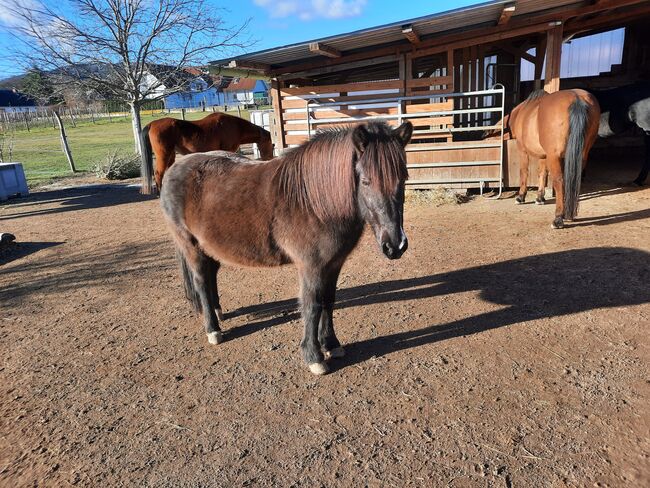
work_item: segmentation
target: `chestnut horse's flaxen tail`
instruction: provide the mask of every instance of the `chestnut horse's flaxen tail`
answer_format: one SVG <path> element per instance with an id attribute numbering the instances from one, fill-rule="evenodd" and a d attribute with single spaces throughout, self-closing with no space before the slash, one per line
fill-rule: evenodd
<path id="1" fill-rule="evenodd" d="M 564 217 L 571 220 L 577 216 L 578 211 L 584 148 L 589 119 L 589 109 L 587 103 L 580 98 L 578 98 L 569 106 L 569 131 L 564 161 Z"/>
<path id="2" fill-rule="evenodd" d="M 141 192 L 144 194 L 153 194 L 153 153 L 149 134 L 150 126 L 148 125 L 142 129 L 141 134 L 142 157 L 141 166 L 141 173 L 142 185 Z"/>

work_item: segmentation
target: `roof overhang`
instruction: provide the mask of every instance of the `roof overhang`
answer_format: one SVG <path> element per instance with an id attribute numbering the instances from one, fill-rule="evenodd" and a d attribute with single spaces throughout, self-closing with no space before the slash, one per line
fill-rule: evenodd
<path id="1" fill-rule="evenodd" d="M 595 26 L 600 22 L 607 22 L 607 13 L 617 9 L 618 18 L 624 19 L 626 12 L 631 19 L 640 12 L 650 12 L 647 0 L 495 0 L 480 4 L 338 35 L 287 45 L 210 62 L 213 69 L 219 67 L 256 73 L 260 76 L 277 76 L 303 71 L 312 66 L 333 66 L 363 59 L 400 54 L 417 49 L 429 49 L 433 47 L 489 34 L 493 36 L 503 32 L 532 31 L 537 24 L 540 32 L 545 31 L 545 25 L 554 22 L 565 22 L 565 31 L 574 23 L 577 31 L 578 19 L 585 19 Z"/>

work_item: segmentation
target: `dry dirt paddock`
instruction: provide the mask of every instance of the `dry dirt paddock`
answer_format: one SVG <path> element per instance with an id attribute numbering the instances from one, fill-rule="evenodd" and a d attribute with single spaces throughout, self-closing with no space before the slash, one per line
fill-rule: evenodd
<path id="1" fill-rule="evenodd" d="M 553 207 L 477 198 L 463 205 L 407 206 L 405 227 L 410 240 L 409 252 L 396 263 L 385 259 L 367 234 L 343 269 L 334 321 L 348 356 L 334 362 L 332 375 L 311 376 L 298 355 L 301 326 L 295 309 L 296 277 L 292 267 L 270 270 L 223 268 L 219 278 L 229 340 L 219 346 L 208 345 L 199 318 L 184 301 L 171 243 L 163 226 L 157 200 L 141 197 L 133 187 L 50 190 L 0 206 L 0 230 L 14 233 L 21 243 L 3 252 L 0 270 L 0 418 L 0 485 L 5 486 L 92 486 L 221 487 L 254 486 L 336 487 L 378 486 L 467 487 L 650 486 L 650 388 L 648 339 L 650 328 L 650 190 L 608 185 L 585 187 L 579 220 L 561 231 L 550 229 Z"/>

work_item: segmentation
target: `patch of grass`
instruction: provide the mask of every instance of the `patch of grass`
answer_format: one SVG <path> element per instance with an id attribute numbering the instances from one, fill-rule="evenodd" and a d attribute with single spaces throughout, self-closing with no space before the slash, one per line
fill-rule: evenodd
<path id="1" fill-rule="evenodd" d="M 129 116 L 113 116 L 109 118 L 96 119 L 95 124 L 90 120 L 77 120 L 74 128 L 68 116 L 64 118 L 66 132 L 76 168 L 79 172 L 90 172 L 98 161 L 110 151 L 117 151 L 121 153 L 132 153 L 134 149 L 131 120 Z M 62 151 L 58 128 L 50 127 L 36 127 L 28 131 L 24 129 L 16 130 L 14 134 L 13 161 L 23 163 L 28 183 L 31 187 L 49 182 L 54 179 L 71 175 L 67 160 Z M 180 113 L 164 114 L 158 113 L 154 115 L 147 113 L 142 118 L 143 126 L 152 121 L 164 117 L 182 118 Z M 211 112 L 188 112 L 186 116 L 187 120 L 197 120 L 206 116 Z M 249 111 L 242 111 L 242 118 L 249 118 Z M 228 113 L 237 115 L 237 111 Z"/>
<path id="2" fill-rule="evenodd" d="M 452 190 L 441 188 L 435 188 L 437 189 L 425 190 L 407 190 L 405 196 L 405 200 L 407 204 L 414 205 L 439 206 L 444 205 L 465 203 L 471 199 L 467 194 L 456 192 Z"/>

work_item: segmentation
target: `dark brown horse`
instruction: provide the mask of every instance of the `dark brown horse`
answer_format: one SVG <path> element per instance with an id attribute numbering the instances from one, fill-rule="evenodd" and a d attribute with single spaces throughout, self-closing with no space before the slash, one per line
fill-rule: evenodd
<path id="1" fill-rule="evenodd" d="M 516 199 L 516 203 L 524 203 L 527 191 L 527 183 L 529 160 L 530 156 L 539 158 L 539 183 L 536 203 L 545 204 L 544 196 L 546 177 L 549 173 L 556 198 L 555 217 L 552 224 L 552 228 L 563 228 L 565 219 L 572 220 L 577 216 L 582 171 L 587 163 L 588 154 L 597 137 L 600 115 L 599 105 L 594 96 L 583 90 L 575 89 L 560 91 L 550 94 L 542 90 L 534 92 L 523 102 L 515 107 L 504 122 L 522 155 L 520 171 L 520 189 Z"/>
<path id="2" fill-rule="evenodd" d="M 221 263 L 249 266 L 276 266 L 293 263 L 298 270 L 304 333 L 300 346 L 304 360 L 315 375 L 329 372 L 325 359 L 342 356 L 344 352 L 334 332 L 332 316 L 337 281 L 342 265 L 359 240 L 366 222 L 370 225 L 382 251 L 390 259 L 397 259 L 406 251 L 408 243 L 403 230 L 404 188 L 407 172 L 404 147 L 412 135 L 412 125 L 408 122 L 393 130 L 384 123 L 373 123 L 319 133 L 310 141 L 268 162 L 258 163 L 232 153 L 218 152 L 190 155 L 177 162 L 166 174 L 161 194 L 161 205 L 176 245 L 184 278 L 186 295 L 203 314 L 209 342 L 216 345 L 224 339 L 217 320 L 221 310 L 217 290 L 216 275 Z"/>
<path id="3" fill-rule="evenodd" d="M 142 193 L 148 194 L 152 193 L 153 152 L 156 157 L 155 170 L 154 174 L 157 188 L 160 192 L 164 174 L 175 161 L 176 152 L 184 155 L 193 153 L 220 150 L 235 152 L 242 144 L 257 143 L 262 159 L 267 160 L 273 158 L 273 146 L 270 133 L 264 129 L 244 119 L 223 113 L 213 113 L 197 121 L 185 121 L 173 118 L 163 118 L 149 123 L 142 131 L 144 159 L 147 163 L 143 165 L 142 176 Z"/>

